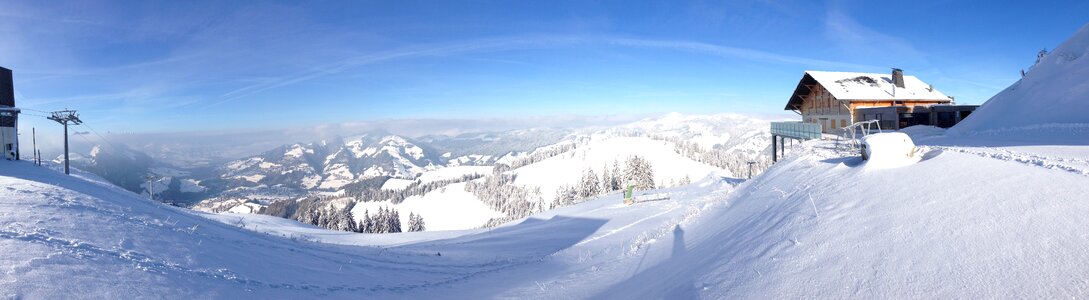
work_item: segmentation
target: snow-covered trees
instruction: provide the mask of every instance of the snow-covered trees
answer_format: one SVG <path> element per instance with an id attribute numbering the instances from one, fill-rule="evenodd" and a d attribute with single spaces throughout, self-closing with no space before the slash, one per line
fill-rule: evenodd
<path id="1" fill-rule="evenodd" d="M 586 198 L 597 195 L 602 194 L 601 181 L 593 170 L 594 169 L 587 169 L 583 174 L 582 178 L 576 188 L 578 192 L 577 191 L 578 198 Z"/>
<path id="2" fill-rule="evenodd" d="M 355 198 L 357 201 L 366 202 L 390 201 L 391 203 L 396 204 L 403 202 L 406 198 L 413 196 L 421 196 L 432 191 L 442 188 L 454 183 L 466 182 L 477 179 L 483 176 L 479 174 L 469 174 L 456 178 L 432 181 L 425 183 L 418 180 L 410 184 L 405 188 L 401 190 L 387 190 L 381 189 L 381 185 L 373 185 L 349 184 L 344 187 L 345 195 Z"/>
<path id="3" fill-rule="evenodd" d="M 374 219 L 370 215 L 368 210 L 365 210 L 362 218 L 361 219 L 357 228 L 357 232 L 364 233 L 373 233 L 375 230 L 375 226 Z"/>
<path id="4" fill-rule="evenodd" d="M 381 233 L 402 232 L 401 223 L 398 210 L 381 206 L 375 214 L 365 209 L 363 216 L 357 221 L 351 210 L 356 203 L 350 203 L 342 208 L 322 201 L 316 197 L 309 197 L 299 200 L 283 200 L 275 202 L 263 209 L 259 213 L 287 218 L 333 230 L 367 233 Z M 409 219 L 411 228 L 419 228 L 415 231 L 424 231 L 424 225 L 421 215 L 410 214 Z"/>
<path id="5" fill-rule="evenodd" d="M 314 225 L 332 230 L 349 231 L 358 231 L 358 226 L 351 212 L 354 203 L 350 203 L 343 207 L 337 207 L 326 202 L 317 197 L 309 197 L 298 200 L 284 200 L 273 202 L 266 207 L 258 211 L 258 213 L 296 220 L 300 222 Z"/>
<path id="6" fill-rule="evenodd" d="M 493 226 L 501 224 L 506 221 L 521 218 L 546 209 L 546 206 L 540 192 L 539 188 L 529 188 L 512 184 L 516 176 L 502 173 L 497 168 L 494 173 L 485 177 L 484 180 L 474 180 L 466 183 L 465 190 L 471 193 L 494 210 L 507 214 L 506 218 L 490 220 L 485 226 Z"/>
<path id="7" fill-rule="evenodd" d="M 576 144 L 561 144 L 546 148 L 537 150 L 528 156 L 517 159 L 513 161 L 509 164 L 510 169 L 516 169 L 531 164 L 542 161 L 546 159 L 572 150 L 576 148 Z"/>
<path id="8" fill-rule="evenodd" d="M 603 191 L 607 192 L 618 191 L 623 189 L 622 177 L 622 173 L 620 167 L 620 163 L 618 160 L 614 160 L 612 171 L 609 176 L 605 176 L 603 179 L 603 182 L 607 183 L 607 188 Z"/>
<path id="9" fill-rule="evenodd" d="M 330 213 L 333 216 L 327 228 L 335 230 L 358 232 L 356 221 L 351 211 L 351 207 L 354 205 L 350 205 L 342 209 L 338 209 Z"/>
<path id="10" fill-rule="evenodd" d="M 748 177 L 751 168 L 752 176 L 755 176 L 770 167 L 770 161 L 766 154 L 761 153 L 757 153 L 750 155 L 743 153 L 733 153 L 729 152 L 720 145 L 717 145 L 711 149 L 706 149 L 693 142 L 674 137 L 651 135 L 650 138 L 674 143 L 674 148 L 675 152 L 693 160 L 728 170 L 737 177 Z"/>
<path id="11" fill-rule="evenodd" d="M 584 171 L 581 180 L 573 186 L 565 185 L 558 188 L 553 202 L 555 206 L 565 206 L 577 203 L 584 199 L 616 191 L 622 190 L 626 183 L 635 184 L 637 189 L 646 190 L 655 188 L 653 169 L 649 161 L 639 156 L 632 156 L 625 160 L 626 164 L 622 170 L 619 161 L 614 162 L 611 172 L 607 165 L 603 169 L 602 176 L 598 177 L 592 168 Z M 690 183 L 688 176 L 680 180 L 685 184 Z"/>
<path id="12" fill-rule="evenodd" d="M 409 219 L 408 232 L 418 232 L 425 231 L 425 225 L 421 215 L 412 213 L 410 211 Z"/>
<path id="13" fill-rule="evenodd" d="M 554 204 L 557 206 L 565 206 L 574 204 L 575 200 L 579 198 L 579 192 L 577 189 L 570 186 L 566 185 L 559 187 L 555 195 Z"/>
<path id="14" fill-rule="evenodd" d="M 366 233 L 393 233 L 402 232 L 399 214 L 396 209 L 383 207 L 379 207 L 378 211 L 373 215 L 369 214 L 369 210 L 365 210 L 362 224 L 357 230 L 357 232 Z M 422 218 L 419 219 L 421 225 L 422 227 Z"/>
<path id="15" fill-rule="evenodd" d="M 635 185 L 635 189 L 644 190 L 654 189 L 656 185 L 654 180 L 653 169 L 649 161 L 639 156 L 631 156 L 626 161 L 624 172 L 624 183 Z"/>

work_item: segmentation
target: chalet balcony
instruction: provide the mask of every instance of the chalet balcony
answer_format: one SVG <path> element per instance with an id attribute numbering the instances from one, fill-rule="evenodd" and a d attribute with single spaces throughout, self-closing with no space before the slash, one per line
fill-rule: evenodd
<path id="1" fill-rule="evenodd" d="M 796 122 L 771 122 L 771 133 L 773 136 L 777 136 L 800 140 L 820 139 L 822 132 L 821 124 L 800 122 L 794 121 Z"/>

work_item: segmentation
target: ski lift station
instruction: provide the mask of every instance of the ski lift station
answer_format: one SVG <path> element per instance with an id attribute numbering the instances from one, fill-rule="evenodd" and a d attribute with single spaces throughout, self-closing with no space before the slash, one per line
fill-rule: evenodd
<path id="1" fill-rule="evenodd" d="M 928 125 L 946 128 L 951 127 L 972 113 L 979 105 L 955 105 L 952 97 L 946 95 L 914 76 L 905 76 L 902 70 L 894 68 L 890 74 L 845 72 L 805 71 L 784 109 L 796 112 L 802 117 L 802 122 L 772 122 L 771 127 L 773 154 L 773 160 L 777 160 L 782 144 L 786 139 L 805 140 L 820 138 L 822 134 L 839 134 L 846 130 L 856 130 L 859 126 L 851 126 L 861 122 L 873 123 L 882 130 L 896 130 L 916 125 Z"/>
<path id="2" fill-rule="evenodd" d="M 21 111 L 15 107 L 13 81 L 12 70 L 0 67 L 0 147 L 2 150 L 4 159 L 11 160 L 18 159 L 19 155 L 18 138 L 18 115 Z"/>

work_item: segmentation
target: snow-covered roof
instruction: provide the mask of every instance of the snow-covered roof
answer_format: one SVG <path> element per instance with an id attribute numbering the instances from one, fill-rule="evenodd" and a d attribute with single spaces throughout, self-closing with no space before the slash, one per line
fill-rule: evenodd
<path id="1" fill-rule="evenodd" d="M 864 101 L 899 100 L 929 100 L 951 102 L 950 98 L 933 87 L 914 76 L 904 75 L 904 88 L 898 88 L 893 84 L 891 72 L 886 74 L 875 73 L 814 71 L 806 71 L 804 74 L 785 109 L 789 111 L 801 106 L 802 101 L 801 96 L 809 94 L 811 85 L 820 84 L 838 100 Z"/>

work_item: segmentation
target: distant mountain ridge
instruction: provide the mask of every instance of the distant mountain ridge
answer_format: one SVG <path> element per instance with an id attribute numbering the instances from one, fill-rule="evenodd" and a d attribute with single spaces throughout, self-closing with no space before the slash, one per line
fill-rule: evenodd
<path id="1" fill-rule="evenodd" d="M 738 162 L 764 160 L 769 142 L 767 121 L 738 114 L 690 115 L 673 113 L 612 127 L 563 129 L 557 128 L 537 128 L 495 132 L 466 133 L 454 136 L 428 135 L 412 138 L 375 130 L 352 136 L 281 145 L 256 155 L 230 161 L 216 167 L 193 170 L 161 164 L 126 163 L 120 165 L 147 166 L 129 170 L 134 174 L 125 188 L 137 192 L 146 191 L 146 183 L 133 183 L 151 173 L 160 179 L 153 185 L 158 199 L 185 198 L 187 203 L 201 202 L 193 208 L 208 211 L 254 212 L 275 201 L 309 196 L 340 197 L 346 194 L 357 195 L 364 189 L 403 189 L 422 179 L 425 183 L 436 178 L 452 179 L 472 174 L 487 175 L 492 166 L 503 164 L 518 169 L 562 153 L 567 156 L 562 178 L 543 179 L 544 173 L 526 170 L 514 172 L 523 176 L 516 184 L 540 188 L 545 201 L 551 201 L 558 187 L 570 183 L 565 180 L 591 168 L 600 174 L 604 165 L 626 160 L 627 156 L 641 153 L 639 149 L 628 147 L 610 149 L 608 138 L 641 137 L 632 141 L 636 147 L 655 147 L 656 158 L 651 160 L 661 168 L 689 161 L 728 170 L 740 177 L 744 173 Z M 656 184 L 668 185 L 681 180 L 685 171 L 665 172 Z M 125 157 L 148 157 L 133 150 L 126 150 Z M 569 156 L 588 154 L 598 158 L 591 160 Z M 574 147 L 583 147 L 597 145 L 574 152 Z M 681 154 L 666 157 L 666 152 Z M 697 172 L 688 177 L 702 176 Z M 103 168 L 89 168 L 94 172 Z"/>
<path id="2" fill-rule="evenodd" d="M 221 179 L 243 185 L 253 185 L 284 186 L 308 190 L 335 190 L 356 180 L 381 176 L 401 178 L 413 178 L 424 171 L 445 165 L 446 159 L 439 153 L 425 144 L 420 144 L 408 138 L 395 135 L 366 134 L 359 136 L 329 141 L 285 145 L 255 156 L 229 162 L 222 169 Z"/>

